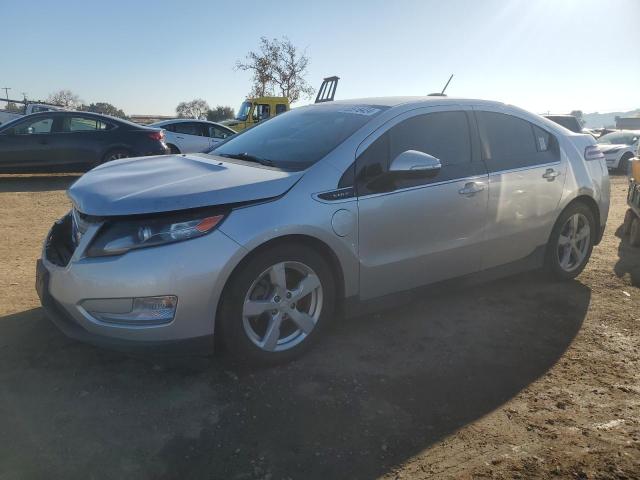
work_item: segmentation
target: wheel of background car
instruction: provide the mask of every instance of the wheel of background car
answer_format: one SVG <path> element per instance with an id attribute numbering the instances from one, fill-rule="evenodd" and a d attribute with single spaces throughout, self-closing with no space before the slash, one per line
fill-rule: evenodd
<path id="1" fill-rule="evenodd" d="M 633 156 L 633 155 L 629 153 L 625 153 L 627 154 L 624 154 L 620 161 L 618 166 L 618 170 L 620 173 L 627 174 L 628 172 L 629 164 L 629 160 L 634 157 Z"/>
<path id="2" fill-rule="evenodd" d="M 169 147 L 171 155 L 172 154 L 179 154 L 180 152 L 180 150 L 174 145 L 170 144 L 166 145 Z"/>
<path id="3" fill-rule="evenodd" d="M 622 232 L 623 236 L 627 236 L 630 235 L 632 222 L 636 218 L 635 215 L 631 209 L 628 209 L 625 214 L 622 230 Z"/>
<path id="4" fill-rule="evenodd" d="M 582 203 L 574 203 L 565 209 L 558 219 L 554 227 L 547 247 L 546 258 L 547 269 L 555 276 L 560 279 L 572 279 L 581 273 L 588 261 L 592 251 L 596 230 L 594 217 L 589 207 Z"/>
<path id="5" fill-rule="evenodd" d="M 314 343 L 324 326 L 333 317 L 335 298 L 335 284 L 331 270 L 326 261 L 314 250 L 293 244 L 282 244 L 257 253 L 234 273 L 224 291 L 216 334 L 220 334 L 227 353 L 239 360 L 257 364 L 273 364 L 293 359 L 306 350 Z"/>
<path id="6" fill-rule="evenodd" d="M 629 236 L 629 244 L 634 247 L 640 246 L 640 220 L 634 217 L 631 223 L 630 231 Z"/>
<path id="7" fill-rule="evenodd" d="M 107 153 L 103 158 L 103 163 L 119 159 L 126 158 L 130 157 L 131 156 L 129 151 L 125 149 L 115 149 L 108 152 Z"/>

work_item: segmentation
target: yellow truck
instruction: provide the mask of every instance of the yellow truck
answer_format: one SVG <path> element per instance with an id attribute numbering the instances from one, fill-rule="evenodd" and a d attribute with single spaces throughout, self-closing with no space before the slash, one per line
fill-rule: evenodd
<path id="1" fill-rule="evenodd" d="M 287 97 L 267 96 L 260 96 L 262 97 L 247 98 L 241 105 L 235 118 L 219 122 L 237 132 L 251 127 L 259 122 L 290 110 L 290 104 Z M 330 101 L 334 99 L 339 77 L 333 76 L 324 79 L 316 98 L 315 103 L 320 103 Z"/>
<path id="2" fill-rule="evenodd" d="M 289 110 L 290 106 L 288 98 L 284 97 L 264 96 L 263 97 L 249 98 L 242 103 L 235 118 L 219 122 L 237 132 L 238 132 L 254 125 L 261 121 Z"/>

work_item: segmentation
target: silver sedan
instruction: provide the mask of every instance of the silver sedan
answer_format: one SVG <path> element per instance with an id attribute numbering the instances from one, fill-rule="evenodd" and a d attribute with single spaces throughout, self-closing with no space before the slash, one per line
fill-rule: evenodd
<path id="1" fill-rule="evenodd" d="M 292 359 L 313 344 L 327 323 L 392 303 L 429 285 L 455 278 L 502 274 L 543 267 L 560 279 L 571 279 L 581 272 L 603 233 L 609 209 L 609 182 L 605 160 L 591 135 L 576 134 L 537 115 L 496 102 L 435 97 L 376 98 L 324 103 L 291 110 L 226 141 L 209 153 L 137 158 L 111 162 L 86 173 L 68 190 L 74 209 L 51 228 L 38 263 L 37 289 L 48 315 L 67 334 L 82 341 L 111 346 L 212 348 L 214 334 L 232 355 L 247 361 L 269 363 Z"/>

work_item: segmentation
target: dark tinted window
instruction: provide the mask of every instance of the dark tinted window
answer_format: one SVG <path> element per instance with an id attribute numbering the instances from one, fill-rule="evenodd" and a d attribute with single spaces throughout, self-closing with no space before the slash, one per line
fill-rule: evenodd
<path id="1" fill-rule="evenodd" d="M 461 111 L 449 111 L 416 116 L 397 124 L 371 144 L 356 161 L 357 179 L 359 194 L 363 194 L 458 178 L 472 175 L 471 158 L 471 147 L 469 125 L 466 114 Z M 441 161 L 442 169 L 436 177 L 431 179 L 425 178 L 401 181 L 396 178 L 391 185 L 386 174 L 393 159 L 405 150 L 416 150 L 432 155 Z"/>
<path id="2" fill-rule="evenodd" d="M 97 119 L 88 117 L 64 117 L 62 124 L 62 132 L 69 132 L 92 131 L 104 131 L 110 129 L 111 125 Z"/>
<path id="3" fill-rule="evenodd" d="M 53 117 L 38 117 L 34 119 L 29 119 L 13 127 L 13 134 L 18 135 L 43 134 L 47 134 L 51 133 L 53 122 Z"/>
<path id="4" fill-rule="evenodd" d="M 577 118 L 573 116 L 567 115 L 545 115 L 546 118 L 572 131 L 577 133 L 581 133 L 582 128 Z"/>
<path id="5" fill-rule="evenodd" d="M 490 172 L 533 166 L 559 160 L 559 150 L 555 137 L 548 132 L 539 128 L 524 120 L 514 116 L 492 112 L 477 112 L 481 134 L 484 140 L 483 145 L 483 156 Z"/>
<path id="6" fill-rule="evenodd" d="M 214 149 L 211 153 L 230 156 L 244 154 L 270 161 L 277 167 L 287 170 L 303 170 L 325 156 L 356 131 L 388 107 L 375 105 L 349 105 L 328 103 L 297 108 L 272 118 L 227 140 L 224 144 Z"/>
<path id="7" fill-rule="evenodd" d="M 270 106 L 267 104 L 256 104 L 253 113 L 253 120 L 257 122 L 264 120 L 270 117 Z"/>
<path id="8" fill-rule="evenodd" d="M 275 109 L 276 113 L 276 115 L 283 113 L 287 111 L 287 106 L 284 104 L 277 104 Z"/>
<path id="9" fill-rule="evenodd" d="M 203 136 L 202 126 L 198 123 L 185 122 L 182 122 L 174 124 L 174 132 L 180 134 L 192 135 L 199 136 Z"/>

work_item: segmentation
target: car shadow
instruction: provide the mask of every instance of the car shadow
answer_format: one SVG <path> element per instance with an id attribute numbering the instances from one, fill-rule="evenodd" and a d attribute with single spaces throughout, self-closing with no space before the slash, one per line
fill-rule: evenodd
<path id="1" fill-rule="evenodd" d="M 403 307 L 332 324 L 319 344 L 300 360 L 280 367 L 253 369 L 235 367 L 220 358 L 157 358 L 126 355 L 79 344 L 61 336 L 37 308 L 0 318 L 0 412 L 11 413 L 0 417 L 0 469 L 21 476 L 77 477 L 99 470 L 102 478 L 301 478 L 310 479 L 373 478 L 384 474 L 455 431 L 498 408 L 550 369 L 566 351 L 582 325 L 590 302 L 591 290 L 577 281 L 556 284 L 535 273 L 424 297 Z"/>
<path id="2" fill-rule="evenodd" d="M 36 175 L 18 174 L 14 175 L 4 174 L 0 174 L 0 193 L 17 192 L 38 192 L 45 191 L 66 190 L 81 176 L 80 172 L 75 174 L 44 174 Z"/>
<path id="3" fill-rule="evenodd" d="M 628 236 L 623 235 L 623 227 L 622 225 L 616 230 L 615 234 L 620 240 L 618 247 L 618 260 L 614 266 L 614 273 L 621 278 L 628 274 L 632 285 L 636 287 L 640 287 L 640 247 L 634 247 L 630 245 Z"/>

